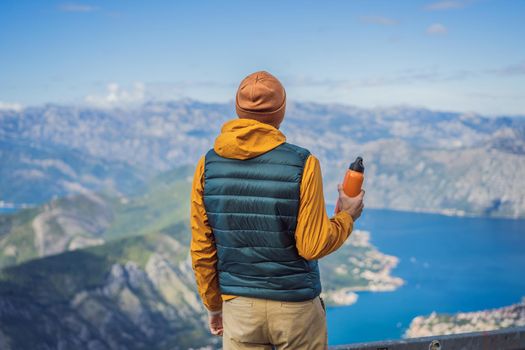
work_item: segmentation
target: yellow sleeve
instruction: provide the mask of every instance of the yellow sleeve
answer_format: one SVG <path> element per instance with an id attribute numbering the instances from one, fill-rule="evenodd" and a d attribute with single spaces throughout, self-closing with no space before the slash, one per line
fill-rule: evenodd
<path id="1" fill-rule="evenodd" d="M 335 251 L 343 244 L 350 234 L 353 228 L 353 219 L 347 212 L 341 211 L 329 220 L 326 210 L 323 191 L 322 176 L 319 160 L 310 154 L 306 162 L 303 172 L 300 190 L 300 204 L 295 235 L 296 239 L 296 246 L 300 255 L 308 260 L 312 260 L 321 258 Z"/>
<path id="2" fill-rule="evenodd" d="M 194 174 L 191 196 L 190 216 L 192 236 L 190 247 L 192 266 L 194 272 L 199 293 L 205 307 L 210 311 L 217 311 L 222 309 L 222 302 L 217 273 L 217 253 L 213 234 L 209 224 L 203 200 L 204 178 L 204 155 L 199 161 Z"/>

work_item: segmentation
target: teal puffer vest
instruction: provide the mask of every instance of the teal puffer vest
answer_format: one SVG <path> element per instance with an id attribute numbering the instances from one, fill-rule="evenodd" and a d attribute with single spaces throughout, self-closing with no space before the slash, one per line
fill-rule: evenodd
<path id="1" fill-rule="evenodd" d="M 299 255 L 295 243 L 295 232 L 299 207 L 300 185 L 305 162 L 310 153 L 305 149 L 284 142 L 279 146 L 259 156 L 245 160 L 238 160 L 221 157 L 212 149 L 205 156 L 205 166 L 204 201 L 209 223 L 212 229 L 217 249 L 220 293 L 285 301 L 301 301 L 314 298 L 321 293 L 321 285 L 317 260 L 308 261 Z"/>

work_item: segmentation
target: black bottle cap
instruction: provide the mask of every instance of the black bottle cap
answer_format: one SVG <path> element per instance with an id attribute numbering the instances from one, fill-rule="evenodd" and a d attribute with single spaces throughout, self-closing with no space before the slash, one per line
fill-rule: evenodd
<path id="1" fill-rule="evenodd" d="M 357 172 L 364 173 L 364 168 L 363 161 L 362 157 L 357 157 L 355 161 L 354 162 L 350 164 L 349 169 Z"/>

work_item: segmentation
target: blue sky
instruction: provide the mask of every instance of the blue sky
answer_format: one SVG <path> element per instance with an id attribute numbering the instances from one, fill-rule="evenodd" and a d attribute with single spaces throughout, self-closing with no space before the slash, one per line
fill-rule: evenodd
<path id="1" fill-rule="evenodd" d="M 256 70 L 266 70 L 277 76 L 285 86 L 288 98 L 295 101 L 334 102 L 367 107 L 406 105 L 493 115 L 510 114 L 525 114 L 525 0 L 375 1 L 371 0 L 323 1 L 141 1 L 111 0 L 83 2 L 4 0 L 0 2 L 0 108 L 41 104 L 47 102 L 85 104 L 104 106 L 135 104 L 151 99 L 165 100 L 186 97 L 206 101 L 228 101 L 233 99 L 238 84 L 243 77 Z"/>

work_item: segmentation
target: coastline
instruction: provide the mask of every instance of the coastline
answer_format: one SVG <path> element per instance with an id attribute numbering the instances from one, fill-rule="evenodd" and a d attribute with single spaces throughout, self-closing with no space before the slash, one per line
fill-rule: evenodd
<path id="1" fill-rule="evenodd" d="M 370 232 L 362 230 L 355 230 L 343 245 L 338 253 L 340 256 L 336 264 L 332 264 L 333 268 L 328 272 L 339 277 L 348 279 L 348 284 L 345 286 L 340 286 L 333 288 L 330 283 L 326 283 L 327 288 L 321 295 L 326 301 L 329 306 L 348 306 L 358 302 L 358 296 L 357 292 L 381 292 L 394 291 L 406 282 L 402 279 L 392 275 L 392 270 L 399 264 L 399 258 L 394 256 L 385 254 L 379 251 L 370 241 Z M 334 256 L 334 260 L 338 256 Z"/>
<path id="2" fill-rule="evenodd" d="M 405 333 L 403 338 L 408 338 L 423 337 L 433 335 L 437 335 L 454 334 L 485 331 L 514 327 L 525 326 L 525 297 L 523 297 L 521 302 L 504 307 L 471 312 L 460 312 L 453 314 L 442 314 L 434 312 L 427 316 L 418 316 L 413 319 L 409 327 Z"/>

